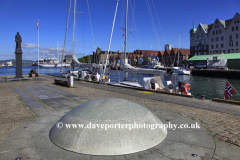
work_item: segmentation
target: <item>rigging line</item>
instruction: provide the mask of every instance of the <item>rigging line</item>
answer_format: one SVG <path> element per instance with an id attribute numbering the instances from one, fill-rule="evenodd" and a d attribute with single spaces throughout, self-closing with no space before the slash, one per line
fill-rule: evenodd
<path id="1" fill-rule="evenodd" d="M 93 39 L 94 47 L 94 51 L 95 49 L 95 43 L 93 31 L 91 19 L 90 11 L 89 4 L 88 0 L 87 0 L 88 8 L 90 20 L 91 27 Z"/>
<path id="2" fill-rule="evenodd" d="M 158 44 L 160 48 L 161 51 L 161 49 L 160 42 L 158 36 L 154 21 L 151 10 L 149 3 L 149 1 L 147 0 L 145 0 L 147 4 L 148 8 L 148 10 L 152 23 L 152 24 L 156 38 L 158 42 Z"/>
<path id="3" fill-rule="evenodd" d="M 125 2 L 123 5 L 123 1 L 125 0 L 122 0 L 122 13 L 121 16 L 122 14 L 121 19 L 121 29 L 122 27 L 122 23 L 124 15 L 124 9 L 123 8 L 125 5 L 124 6 Z"/>
<path id="4" fill-rule="evenodd" d="M 104 74 L 105 74 L 107 62 L 110 48 L 112 36 L 115 22 L 117 12 L 118 4 L 119 0 L 117 0 L 117 3 L 114 17 L 112 29 L 111 33 L 110 38 L 108 49 L 108 51 L 105 64 L 104 70 Z"/>
<path id="5" fill-rule="evenodd" d="M 153 0 L 151 0 L 152 2 L 153 7 L 158 21 L 160 27 L 164 40 L 164 41 L 166 45 L 166 41 L 163 33 L 162 28 L 160 24 L 160 22 L 156 11 L 155 7 L 153 3 Z"/>
<path id="6" fill-rule="evenodd" d="M 133 13 L 134 24 L 136 31 L 138 40 L 139 48 L 140 50 L 140 43 L 138 34 L 136 25 L 135 18 L 134 14 Z M 134 7 L 135 5 L 135 0 L 134 1 Z M 130 4 L 131 4 L 131 3 L 130 2 Z"/>
<path id="7" fill-rule="evenodd" d="M 66 42 L 67 34 L 69 19 L 70 12 L 71 4 L 71 0 L 70 1 L 69 10 L 67 22 L 65 34 L 64 45 L 62 56 L 61 70 L 62 73 L 63 66 L 62 66 L 64 54 L 66 54 L 64 52 L 66 49 Z"/>
<path id="8" fill-rule="evenodd" d="M 83 15 L 83 57 L 84 55 L 84 14 Z M 85 12 L 84 9 L 85 8 L 84 5 L 84 0 L 83 1 L 83 6 L 82 4 L 83 8 L 83 13 Z"/>
<path id="9" fill-rule="evenodd" d="M 132 9 L 131 0 L 130 1 L 130 5 L 132 12 L 132 23 L 130 32 L 133 32 L 132 31 L 132 27 L 134 22 L 133 19 L 134 15 L 135 3 Z M 130 49 L 131 51 L 131 47 L 132 48 L 130 44 L 131 44 L 131 33 L 130 34 L 130 39 L 129 43 Z"/>

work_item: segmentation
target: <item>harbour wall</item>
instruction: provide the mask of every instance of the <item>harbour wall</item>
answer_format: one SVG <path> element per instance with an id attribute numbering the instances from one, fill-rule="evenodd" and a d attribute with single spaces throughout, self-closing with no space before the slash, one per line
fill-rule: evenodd
<path id="1" fill-rule="evenodd" d="M 216 69 L 193 69 L 192 71 L 192 75 L 195 76 L 201 76 L 212 77 L 225 78 L 230 79 L 228 78 L 235 79 L 240 79 L 240 70 L 232 70 Z"/>

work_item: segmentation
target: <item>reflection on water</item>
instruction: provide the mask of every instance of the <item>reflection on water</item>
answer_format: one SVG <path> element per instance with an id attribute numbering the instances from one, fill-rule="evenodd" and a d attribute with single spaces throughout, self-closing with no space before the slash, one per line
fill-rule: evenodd
<path id="1" fill-rule="evenodd" d="M 223 96 L 225 88 L 226 83 L 226 79 L 222 78 L 203 77 L 197 76 L 179 75 L 180 80 L 190 84 L 191 85 L 191 89 L 190 91 L 195 98 L 200 98 L 201 95 L 205 95 L 205 99 L 219 98 L 223 99 Z M 47 74 L 60 75 L 60 73 L 61 67 L 47 68 L 41 68 L 40 66 L 38 73 L 43 74 Z M 109 69 L 111 82 L 118 82 L 123 80 L 123 71 L 120 71 L 110 70 Z M 15 75 L 15 67 L 3 67 L 1 68 L 0 69 L 0 75 Z M 144 76 L 145 77 L 150 77 L 154 75 L 140 74 L 135 74 L 128 73 L 127 76 L 128 77 L 133 80 L 137 80 L 141 82 Z M 228 79 L 228 80 L 237 91 L 240 91 L 240 80 L 234 79 Z M 160 76 L 164 84 L 166 87 L 167 81 L 171 80 L 172 82 L 172 74 L 168 74 L 167 76 L 165 75 Z M 31 66 L 27 67 L 23 67 L 22 70 L 23 75 L 27 75 L 30 71 L 30 70 L 34 68 L 39 68 L 36 66 Z M 236 93 L 229 99 L 232 100 L 236 100 L 240 101 L 240 96 Z M 63 72 L 68 72 L 66 71 L 71 69 L 69 68 L 63 68 Z M 103 72 L 102 70 L 98 70 L 99 73 Z M 175 79 L 173 82 L 174 83 Z"/>

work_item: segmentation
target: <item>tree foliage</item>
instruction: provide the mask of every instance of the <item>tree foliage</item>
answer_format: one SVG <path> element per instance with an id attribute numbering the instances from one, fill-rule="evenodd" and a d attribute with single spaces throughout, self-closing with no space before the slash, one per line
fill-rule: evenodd
<path id="1" fill-rule="evenodd" d="M 92 56 L 91 54 L 89 59 L 89 55 L 82 57 L 78 59 L 79 62 L 86 63 L 91 63 L 92 61 Z M 90 62 L 89 60 L 90 58 Z"/>

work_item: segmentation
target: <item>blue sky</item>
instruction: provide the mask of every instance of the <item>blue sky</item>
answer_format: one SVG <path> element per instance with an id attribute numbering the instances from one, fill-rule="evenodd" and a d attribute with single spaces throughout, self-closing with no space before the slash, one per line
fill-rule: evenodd
<path id="1" fill-rule="evenodd" d="M 193 25 L 193 19 L 195 23 L 195 28 L 200 23 L 205 24 L 209 24 L 214 22 L 216 18 L 223 20 L 232 19 L 236 12 L 240 13 L 240 0 L 203 0 L 199 1 L 189 0 L 168 0 L 164 1 L 156 0 L 129 0 L 128 21 L 128 29 L 132 29 L 132 33 L 128 32 L 128 36 L 127 51 L 131 52 L 137 49 L 150 50 L 164 50 L 165 43 L 170 44 L 174 47 L 178 47 L 178 35 L 180 31 L 180 48 L 190 48 L 190 43 L 189 32 Z M 15 43 L 15 36 L 18 31 L 22 37 L 23 60 L 36 60 L 38 53 L 37 45 L 38 41 L 37 20 L 39 16 L 40 23 L 39 32 L 40 58 L 42 55 L 42 45 L 45 57 L 49 54 L 49 46 L 51 41 L 52 49 L 52 53 L 56 55 L 57 51 L 57 39 L 59 43 L 58 48 L 60 52 L 60 47 L 64 42 L 68 11 L 70 0 L 0 0 L 0 60 L 14 59 Z M 98 45 L 103 50 L 107 50 L 110 37 L 111 31 L 117 0 L 89 0 L 89 4 L 91 15 L 92 24 L 95 43 L 95 49 Z M 77 12 L 84 12 L 84 14 L 80 13 L 76 14 L 76 29 L 75 38 L 78 42 L 75 43 L 75 53 L 77 58 L 91 54 L 94 50 L 94 45 L 90 22 L 87 0 L 77 0 Z M 121 27 L 125 27 L 125 0 L 119 0 L 119 4 L 111 46 L 110 50 L 123 50 L 124 36 Z M 69 26 L 67 39 L 72 40 L 73 32 L 73 13 L 70 13 Z M 72 42 L 67 40 L 67 49 L 65 53 L 72 54 Z M 156 35 L 151 21 L 153 19 L 154 21 L 157 34 Z M 152 14 L 151 18 L 147 4 L 149 4 L 150 10 Z M 73 11 L 73 4 L 71 8 Z M 75 2 L 72 0 L 72 4 Z M 159 25 L 160 21 L 161 29 Z"/>

